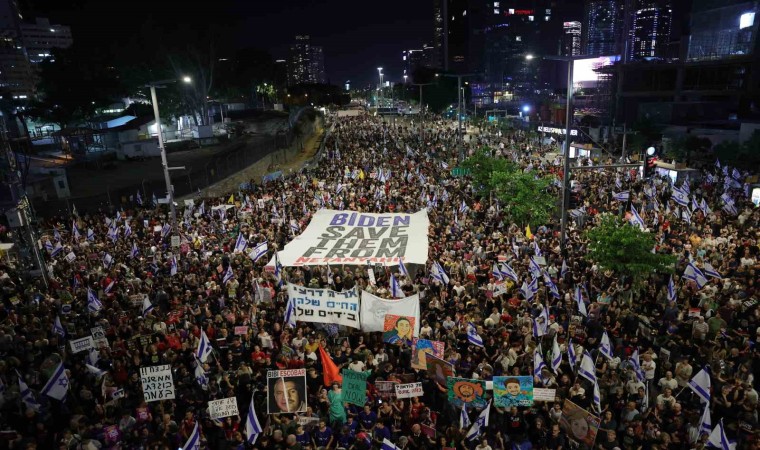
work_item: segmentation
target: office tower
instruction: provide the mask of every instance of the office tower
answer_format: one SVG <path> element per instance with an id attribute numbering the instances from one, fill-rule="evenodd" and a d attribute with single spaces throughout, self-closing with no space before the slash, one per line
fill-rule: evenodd
<path id="1" fill-rule="evenodd" d="M 433 38 L 431 47 L 428 52 L 428 58 L 432 68 L 447 69 L 444 67 L 445 55 L 448 53 L 445 45 L 446 36 L 445 29 L 446 5 L 449 0 L 433 0 Z"/>
<path id="2" fill-rule="evenodd" d="M 582 24 L 578 21 L 563 22 L 563 44 L 562 48 L 564 56 L 577 56 L 582 54 L 581 48 L 582 36 Z"/>
<path id="3" fill-rule="evenodd" d="M 583 28 L 583 42 L 584 54 L 590 56 L 606 56 L 620 54 L 622 48 L 621 43 L 625 38 L 626 34 L 624 30 L 625 24 L 623 11 L 624 6 L 621 0 L 586 0 Z"/>
<path id="4" fill-rule="evenodd" d="M 22 41 L 27 53 L 30 63 L 37 64 L 50 57 L 52 49 L 57 48 L 67 48 L 71 46 L 73 42 L 71 31 L 68 26 L 56 25 L 51 25 L 47 18 L 36 18 L 35 23 L 23 23 L 20 25 Z"/>
<path id="5" fill-rule="evenodd" d="M 297 35 L 290 49 L 290 57 L 288 63 L 288 85 L 292 86 L 299 84 L 326 83 L 326 77 L 324 67 L 324 58 L 322 46 L 311 46 L 310 35 Z"/>
<path id="6" fill-rule="evenodd" d="M 323 84 L 327 83 L 324 65 L 324 59 L 323 48 L 320 46 L 311 46 L 311 58 L 309 63 L 310 71 L 310 80 L 314 83 Z"/>
<path id="7" fill-rule="evenodd" d="M 698 60 L 721 59 L 746 55 L 752 55 L 756 53 L 758 22 L 758 1 L 716 0 L 693 0 L 690 28 L 691 32 L 688 45 L 688 60 Z"/>

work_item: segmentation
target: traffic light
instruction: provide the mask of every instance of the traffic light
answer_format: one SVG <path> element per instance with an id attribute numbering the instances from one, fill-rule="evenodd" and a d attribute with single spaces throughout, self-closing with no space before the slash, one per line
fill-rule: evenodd
<path id="1" fill-rule="evenodd" d="M 644 167 L 643 174 L 644 178 L 649 178 L 655 174 L 656 164 L 655 164 L 658 159 L 657 149 L 653 146 L 650 146 L 646 151 Z"/>

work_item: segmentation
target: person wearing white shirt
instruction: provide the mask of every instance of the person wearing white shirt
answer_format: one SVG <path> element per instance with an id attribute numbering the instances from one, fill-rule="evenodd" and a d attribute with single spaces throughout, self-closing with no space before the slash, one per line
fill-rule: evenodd
<path id="1" fill-rule="evenodd" d="M 643 370 L 646 380 L 649 381 L 653 380 L 655 375 L 656 363 L 652 360 L 652 356 L 646 353 L 642 355 L 643 360 L 641 363 L 641 369 Z"/>
<path id="2" fill-rule="evenodd" d="M 348 366 L 349 369 L 356 372 L 363 372 L 366 366 L 364 362 L 360 360 L 353 360 Z"/>
<path id="3" fill-rule="evenodd" d="M 677 388 L 678 384 L 677 380 L 673 376 L 672 371 L 667 371 L 665 377 L 661 378 L 658 382 L 658 386 L 663 390 L 665 389 L 669 389 L 673 390 Z"/>

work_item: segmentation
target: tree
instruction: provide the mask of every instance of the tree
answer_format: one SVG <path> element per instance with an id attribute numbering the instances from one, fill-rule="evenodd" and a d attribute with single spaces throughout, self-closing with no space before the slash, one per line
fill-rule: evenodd
<path id="1" fill-rule="evenodd" d="M 608 214 L 604 214 L 597 225 L 586 232 L 586 236 L 589 241 L 587 259 L 597 263 L 603 269 L 607 269 L 632 278 L 634 284 L 640 286 L 652 273 L 672 273 L 676 262 L 676 256 L 651 253 L 656 244 L 656 236 L 626 222 L 618 217 Z"/>
<path id="2" fill-rule="evenodd" d="M 523 226 L 531 225 L 538 226 L 548 223 L 556 206 L 556 198 L 549 189 L 551 183 L 551 179 L 538 177 L 535 171 L 524 172 L 516 168 L 505 172 L 492 172 L 491 183 L 494 188 L 494 196 L 504 205 L 503 210 L 510 221 Z"/>
<path id="3" fill-rule="evenodd" d="M 492 156 L 488 147 L 482 147 L 473 155 L 465 160 L 461 165 L 464 169 L 469 169 L 477 193 L 481 195 L 489 195 L 496 187 L 493 183 L 492 177 L 495 172 L 509 172 L 516 170 L 516 166 L 509 160 L 502 158 L 496 158 Z"/>
<path id="4" fill-rule="evenodd" d="M 682 162 L 689 164 L 693 155 L 698 154 L 702 154 L 706 152 L 711 148 L 712 144 L 710 140 L 706 138 L 701 138 L 694 135 L 687 135 L 672 142 L 671 144 L 665 153 L 665 156 L 675 161 Z"/>
<path id="5" fill-rule="evenodd" d="M 725 141 L 715 146 L 714 151 L 714 156 L 721 161 L 721 163 L 730 165 L 736 167 L 754 170 L 760 165 L 760 131 L 755 131 L 751 137 L 747 141 L 742 144 L 735 141 Z"/>

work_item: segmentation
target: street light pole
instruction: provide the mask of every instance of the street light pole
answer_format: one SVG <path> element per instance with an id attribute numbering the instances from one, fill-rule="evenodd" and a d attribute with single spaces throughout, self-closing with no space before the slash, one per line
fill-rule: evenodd
<path id="1" fill-rule="evenodd" d="M 382 107 L 383 87 L 383 75 L 382 71 L 383 69 L 382 67 L 378 67 L 379 77 L 380 87 L 379 85 L 378 103 L 378 107 Z"/>
<path id="2" fill-rule="evenodd" d="M 450 77 L 456 77 L 458 80 L 458 85 L 457 89 L 458 93 L 457 122 L 457 134 L 459 149 L 460 157 L 460 161 L 464 159 L 464 153 L 462 141 L 461 119 L 462 99 L 462 78 L 472 76 L 476 74 L 443 74 L 443 76 Z"/>
<path id="3" fill-rule="evenodd" d="M 563 173 L 562 205 L 561 212 L 561 235 L 560 246 L 564 247 L 566 240 L 567 216 L 567 209 L 569 197 L 570 181 L 570 144 L 572 111 L 573 89 L 573 74 L 574 60 L 569 58 L 568 64 L 566 111 L 565 144 L 564 156 Z"/>
<path id="4" fill-rule="evenodd" d="M 423 120 L 423 112 L 424 108 L 423 103 L 423 86 L 435 84 L 431 82 L 429 83 L 413 83 L 411 84 L 419 87 L 419 109 L 420 131 L 420 136 L 422 141 L 424 141 Z"/>

